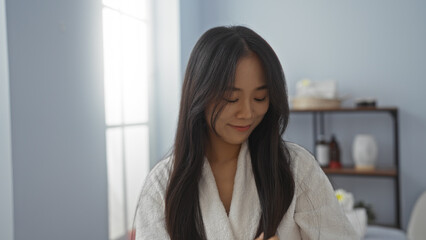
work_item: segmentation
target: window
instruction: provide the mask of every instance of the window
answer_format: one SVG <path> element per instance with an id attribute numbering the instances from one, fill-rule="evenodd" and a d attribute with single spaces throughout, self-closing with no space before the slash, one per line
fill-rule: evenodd
<path id="1" fill-rule="evenodd" d="M 151 29 L 150 4 L 149 0 L 103 0 L 103 31 L 104 65 L 105 104 L 107 151 L 109 227 L 109 239 L 128 239 L 132 226 L 134 214 L 138 198 L 143 182 L 149 170 L 149 137 L 150 127 L 149 104 L 149 91 L 152 81 L 152 73 L 149 59 L 151 59 Z"/>

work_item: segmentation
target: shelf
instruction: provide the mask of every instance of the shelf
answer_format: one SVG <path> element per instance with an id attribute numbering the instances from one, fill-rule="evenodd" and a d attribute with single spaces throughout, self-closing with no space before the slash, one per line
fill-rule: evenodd
<path id="1" fill-rule="evenodd" d="M 343 107 L 341 108 L 321 109 L 290 109 L 291 112 L 296 113 L 303 113 L 322 112 L 396 112 L 398 108 L 394 107 L 358 107 L 360 108 L 352 107 Z"/>
<path id="2" fill-rule="evenodd" d="M 294 115 L 298 114 L 305 115 L 312 115 L 312 135 L 314 154 L 316 156 L 315 148 L 318 138 L 318 134 L 324 135 L 325 131 L 325 116 L 336 114 L 340 114 L 347 115 L 359 113 L 364 114 L 387 114 L 392 118 L 393 140 L 393 149 L 394 161 L 392 167 L 375 169 L 376 170 L 358 170 L 351 166 L 345 166 L 344 168 L 338 169 L 323 168 L 323 170 L 328 177 L 334 176 L 347 177 L 357 177 L 361 178 L 365 177 L 390 178 L 395 182 L 394 187 L 395 198 L 396 200 L 395 205 L 396 219 L 395 224 L 398 228 L 401 227 L 401 209 L 400 178 L 398 169 L 399 163 L 399 112 L 397 107 L 387 106 L 381 107 L 344 107 L 324 109 L 290 109 L 290 115 Z"/>
<path id="3" fill-rule="evenodd" d="M 331 175 L 341 175 L 370 176 L 394 177 L 396 177 L 398 174 L 396 170 L 397 169 L 385 169 L 365 170 L 360 170 L 353 168 L 346 168 L 336 169 L 326 168 L 322 168 L 325 173 Z"/>

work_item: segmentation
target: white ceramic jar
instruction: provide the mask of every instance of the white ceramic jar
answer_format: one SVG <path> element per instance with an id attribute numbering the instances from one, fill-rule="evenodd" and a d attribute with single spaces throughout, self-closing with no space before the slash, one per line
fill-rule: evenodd
<path id="1" fill-rule="evenodd" d="M 367 134 L 359 134 L 355 136 L 353 143 L 353 157 L 355 164 L 355 169 L 375 169 L 375 165 L 377 161 L 378 152 L 378 148 L 377 143 L 373 135 Z"/>

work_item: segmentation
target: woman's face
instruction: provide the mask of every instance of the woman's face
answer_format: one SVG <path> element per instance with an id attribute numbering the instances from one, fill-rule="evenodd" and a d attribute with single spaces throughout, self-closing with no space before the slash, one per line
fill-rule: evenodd
<path id="1" fill-rule="evenodd" d="M 237 65 L 235 76 L 234 87 L 230 90 L 230 97 L 224 100 L 226 105 L 220 114 L 219 114 L 215 123 L 215 128 L 217 135 L 213 132 L 211 125 L 211 117 L 215 103 L 210 104 L 206 110 L 206 118 L 209 128 L 209 136 L 211 141 L 223 141 L 229 144 L 240 144 L 247 140 L 251 133 L 262 120 L 268 109 L 269 105 L 269 97 L 264 73 L 261 62 L 255 54 L 252 53 L 247 56 L 240 59 Z"/>

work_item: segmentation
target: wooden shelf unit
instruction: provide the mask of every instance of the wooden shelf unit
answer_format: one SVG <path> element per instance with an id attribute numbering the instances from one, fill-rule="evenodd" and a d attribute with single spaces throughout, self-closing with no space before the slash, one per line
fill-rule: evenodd
<path id="1" fill-rule="evenodd" d="M 385 169 L 365 170 L 361 170 L 353 168 L 343 168 L 339 169 L 327 168 L 322 168 L 325 173 L 329 175 L 345 175 L 362 176 L 391 177 L 396 177 L 398 173 L 396 169 Z"/>
<path id="2" fill-rule="evenodd" d="M 343 114 L 366 113 L 389 113 L 393 121 L 393 131 L 394 159 L 393 164 L 394 168 L 386 169 L 364 170 L 358 170 L 354 168 L 345 168 L 337 169 L 323 168 L 324 172 L 329 176 L 334 175 L 364 177 L 386 177 L 395 180 L 395 197 L 396 201 L 395 205 L 396 219 L 396 227 L 401 229 L 401 212 L 400 189 L 399 159 L 399 135 L 398 112 L 398 108 L 394 107 L 359 107 L 354 108 L 346 107 L 341 108 L 323 109 L 290 109 L 291 114 L 313 114 L 313 146 L 315 156 L 315 147 L 318 136 L 318 125 L 319 127 L 319 133 L 324 135 L 324 114 Z"/>
<path id="3" fill-rule="evenodd" d="M 353 108 L 343 107 L 341 108 L 319 109 L 291 109 L 290 108 L 291 112 L 298 113 L 311 113 L 315 112 L 319 113 L 324 112 L 390 112 L 397 111 L 397 107 L 361 107 Z"/>

